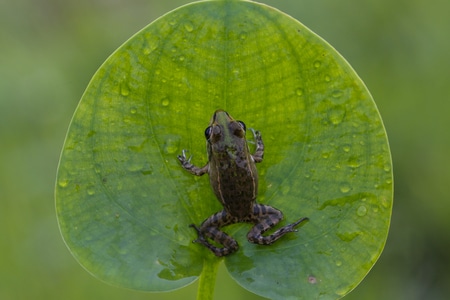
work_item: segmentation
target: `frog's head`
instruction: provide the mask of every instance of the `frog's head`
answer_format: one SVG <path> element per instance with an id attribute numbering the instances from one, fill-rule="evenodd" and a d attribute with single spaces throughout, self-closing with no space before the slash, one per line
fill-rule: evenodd
<path id="1" fill-rule="evenodd" d="M 241 121 L 234 120 L 226 111 L 220 109 L 220 110 L 215 111 L 211 119 L 210 124 L 205 131 L 205 136 L 207 140 L 208 147 L 214 147 L 213 152 L 220 152 L 230 148 L 238 151 L 243 149 L 246 145 L 246 141 L 245 136 L 246 128 L 245 124 Z"/>

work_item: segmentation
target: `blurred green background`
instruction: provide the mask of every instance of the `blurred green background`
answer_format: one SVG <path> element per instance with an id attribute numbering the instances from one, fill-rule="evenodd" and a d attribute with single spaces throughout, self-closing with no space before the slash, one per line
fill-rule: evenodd
<path id="1" fill-rule="evenodd" d="M 132 291 L 110 286 L 89 275 L 73 258 L 62 241 L 55 216 L 53 195 L 55 176 L 60 152 L 71 117 L 84 90 L 95 71 L 113 51 L 136 32 L 159 16 L 189 1 L 172 0 L 0 0 L 0 268 L 0 299 L 180 299 L 195 299 L 196 284 L 171 293 L 151 294 Z M 449 100 L 450 68 L 450 16 L 450 2 L 442 0 L 423 1 L 415 0 L 367 0 L 285 0 L 281 1 L 263 1 L 295 17 L 329 42 L 351 63 L 374 96 L 388 131 L 394 163 L 395 197 L 391 231 L 384 253 L 367 277 L 346 299 L 448 299 L 450 295 L 450 134 L 450 104 Z M 216 299 L 261 299 L 240 288 L 221 268 L 216 287 Z"/>

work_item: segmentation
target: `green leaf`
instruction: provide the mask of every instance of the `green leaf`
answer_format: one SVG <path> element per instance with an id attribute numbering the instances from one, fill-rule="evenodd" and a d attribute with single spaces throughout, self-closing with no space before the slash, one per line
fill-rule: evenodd
<path id="1" fill-rule="evenodd" d="M 328 44 L 297 21 L 270 7 L 247 1 L 213 1 L 196 3 L 182 7 L 160 18 L 131 38 L 104 63 L 92 79 L 75 113 L 66 138 L 57 175 L 56 204 L 59 223 L 65 242 L 78 261 L 93 275 L 111 284 L 147 291 L 164 291 L 182 287 L 197 279 L 207 263 L 209 270 L 216 270 L 218 259 L 203 246 L 191 243 L 197 236 L 189 224 L 198 224 L 221 208 L 211 189 L 207 177 L 195 178 L 180 167 L 175 155 L 188 148 L 196 165 L 206 164 L 204 131 L 214 110 L 222 108 L 251 127 L 261 131 L 266 147 L 264 160 L 258 167 L 260 177 L 259 202 L 273 206 L 284 212 L 286 224 L 305 216 L 311 218 L 295 233 L 290 233 L 269 247 L 247 243 L 245 236 L 251 225 L 238 223 L 224 229 L 240 243 L 240 250 L 224 259 L 231 276 L 246 289 L 265 297 L 277 299 L 336 299 L 349 292 L 364 278 L 381 253 L 387 237 L 392 207 L 392 175 L 390 154 L 385 131 L 377 109 L 366 87 L 346 61 Z"/>

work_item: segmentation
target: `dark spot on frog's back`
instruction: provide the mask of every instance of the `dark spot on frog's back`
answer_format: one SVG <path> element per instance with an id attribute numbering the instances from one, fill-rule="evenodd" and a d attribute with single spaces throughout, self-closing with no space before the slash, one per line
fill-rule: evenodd
<path id="1" fill-rule="evenodd" d="M 224 161 L 220 161 L 219 163 L 220 169 L 225 170 L 229 169 L 230 167 L 230 162 L 228 161 L 222 160 Z"/>

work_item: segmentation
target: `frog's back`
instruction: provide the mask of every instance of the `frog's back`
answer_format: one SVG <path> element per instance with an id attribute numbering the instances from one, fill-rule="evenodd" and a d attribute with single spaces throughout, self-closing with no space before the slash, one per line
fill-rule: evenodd
<path id="1" fill-rule="evenodd" d="M 258 177 L 256 168 L 252 158 L 250 157 L 236 157 L 232 160 L 220 160 L 216 163 L 210 161 L 210 168 L 215 168 L 215 170 L 209 174 L 214 174 L 214 176 L 210 176 L 210 181 L 216 196 L 225 208 L 230 214 L 239 218 L 243 218 L 251 214 L 254 203 L 257 195 L 258 181 Z"/>

